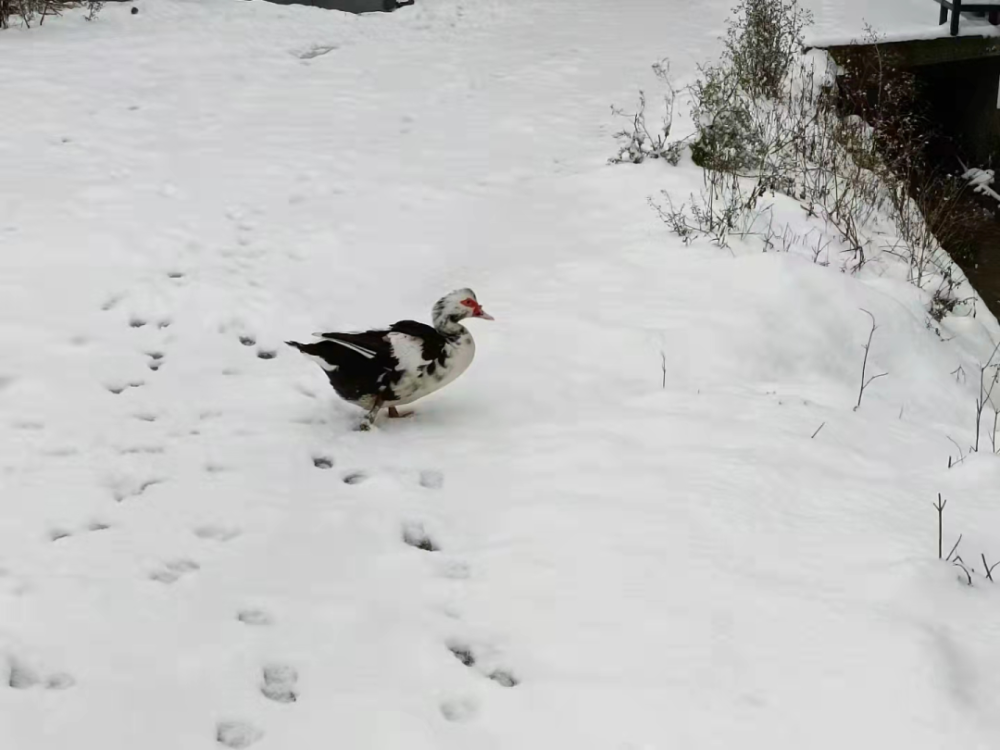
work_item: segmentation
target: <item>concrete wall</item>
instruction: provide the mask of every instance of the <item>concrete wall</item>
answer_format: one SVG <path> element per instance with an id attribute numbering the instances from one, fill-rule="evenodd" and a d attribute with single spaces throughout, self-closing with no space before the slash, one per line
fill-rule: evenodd
<path id="1" fill-rule="evenodd" d="M 965 152 L 980 166 L 1000 162 L 1000 111 L 997 106 L 1000 92 L 1000 57 L 922 66 L 913 70 L 944 131 L 962 145 Z"/>
<path id="2" fill-rule="evenodd" d="M 1000 162 L 1000 111 L 997 104 L 1000 91 L 1000 42 L 995 38 L 949 38 L 886 43 L 876 49 L 869 45 L 838 46 L 828 48 L 834 59 L 843 64 L 852 59 L 875 55 L 885 63 L 908 71 L 916 76 L 922 93 L 932 105 L 936 117 L 945 133 L 959 143 L 967 157 L 981 167 Z"/>

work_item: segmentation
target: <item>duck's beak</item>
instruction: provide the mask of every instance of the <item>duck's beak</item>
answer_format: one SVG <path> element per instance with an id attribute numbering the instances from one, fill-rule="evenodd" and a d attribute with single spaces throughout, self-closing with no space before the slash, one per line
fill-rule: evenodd
<path id="1" fill-rule="evenodd" d="M 480 307 L 475 313 L 474 316 L 480 318 L 492 321 L 495 320 L 493 316 L 487 313 Z"/>

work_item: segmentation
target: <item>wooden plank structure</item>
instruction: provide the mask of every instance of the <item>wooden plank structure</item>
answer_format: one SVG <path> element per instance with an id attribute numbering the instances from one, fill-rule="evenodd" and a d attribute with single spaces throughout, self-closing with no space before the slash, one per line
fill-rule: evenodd
<path id="1" fill-rule="evenodd" d="M 941 6 L 939 16 L 939 25 L 945 24 L 948 20 L 949 10 L 951 14 L 950 36 L 958 36 L 960 16 L 963 12 L 972 13 L 987 17 L 992 26 L 1000 24 L 1000 0 L 996 2 L 963 2 L 963 0 L 935 0 Z"/>

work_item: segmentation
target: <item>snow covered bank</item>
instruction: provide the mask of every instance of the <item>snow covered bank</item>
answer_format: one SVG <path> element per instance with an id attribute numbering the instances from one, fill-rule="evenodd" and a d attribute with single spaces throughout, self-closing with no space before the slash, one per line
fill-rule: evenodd
<path id="1" fill-rule="evenodd" d="M 945 546 L 963 532 L 963 559 L 1000 556 L 997 459 L 986 450 L 946 468 L 972 442 L 976 373 L 1000 334 L 991 315 L 945 319 L 940 337 L 926 327 L 925 298 L 885 267 L 853 278 L 794 255 L 680 245 L 645 203 L 664 188 L 683 200 L 702 180 L 693 166 L 607 167 L 615 123 L 607 105 L 629 102 L 654 61 L 668 54 L 680 80 L 711 53 L 728 10 L 639 3 L 422 2 L 407 12 L 370 18 L 255 2 L 159 0 L 134 17 L 110 5 L 95 25 L 70 17 L 0 38 L 0 60 L 24 74 L 0 83 L 8 134 L 0 142 L 0 569 L 0 647 L 11 688 L 0 687 L 0 746 L 26 750 L 242 747 L 266 748 L 694 748 L 993 747 L 997 726 L 996 588 L 984 581 L 968 588 L 936 556 L 936 494 L 946 495 Z M 469 284 L 498 321 L 474 328 L 480 350 L 470 372 L 404 420 L 367 435 L 350 432 L 355 415 L 335 400 L 318 370 L 279 342 L 311 331 L 425 318 L 443 291 Z M 886 372 L 854 407 L 868 322 L 860 307 L 878 319 L 868 367 Z"/>

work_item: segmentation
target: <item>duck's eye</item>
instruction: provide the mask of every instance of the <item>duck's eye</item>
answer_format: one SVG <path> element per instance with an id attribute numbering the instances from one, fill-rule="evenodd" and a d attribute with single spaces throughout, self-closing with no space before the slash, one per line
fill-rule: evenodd
<path id="1" fill-rule="evenodd" d="M 464 306 L 468 307 L 474 310 L 478 307 L 478 303 L 474 300 L 470 298 L 466 298 L 459 303 Z"/>

